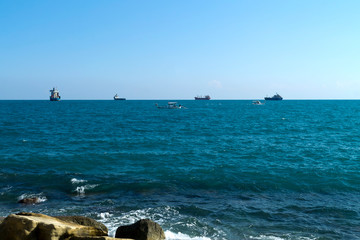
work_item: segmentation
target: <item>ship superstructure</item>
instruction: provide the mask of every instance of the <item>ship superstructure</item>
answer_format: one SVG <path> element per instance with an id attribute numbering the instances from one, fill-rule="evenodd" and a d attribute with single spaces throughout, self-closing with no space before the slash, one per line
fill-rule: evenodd
<path id="1" fill-rule="evenodd" d="M 205 95 L 207 96 L 199 96 L 195 97 L 195 100 L 210 100 L 211 99 L 209 95 Z"/>
<path id="2" fill-rule="evenodd" d="M 277 93 L 272 97 L 267 97 L 263 98 L 266 100 L 283 100 L 283 98 Z"/>
<path id="3" fill-rule="evenodd" d="M 51 91 L 50 89 L 51 94 L 50 97 L 50 101 L 59 101 L 61 98 L 60 94 L 59 96 L 59 91 L 54 87 Z"/>
<path id="4" fill-rule="evenodd" d="M 119 97 L 117 93 L 113 98 L 115 100 L 126 100 L 126 98 Z"/>

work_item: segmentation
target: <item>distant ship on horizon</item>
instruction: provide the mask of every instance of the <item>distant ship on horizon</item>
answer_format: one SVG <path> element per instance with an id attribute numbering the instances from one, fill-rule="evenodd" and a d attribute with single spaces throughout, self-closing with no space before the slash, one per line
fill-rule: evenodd
<path id="1" fill-rule="evenodd" d="M 263 98 L 266 100 L 283 100 L 283 98 L 277 93 L 272 97 L 267 97 Z"/>
<path id="2" fill-rule="evenodd" d="M 117 94 L 113 97 L 115 101 L 116 100 L 126 100 L 126 98 L 122 98 L 117 95 L 119 94 Z"/>
<path id="3" fill-rule="evenodd" d="M 202 97 L 204 96 L 199 96 L 195 97 L 195 100 L 210 100 L 211 99 L 209 95 L 205 95 L 207 96 Z"/>
<path id="4" fill-rule="evenodd" d="M 51 93 L 50 97 L 50 101 L 60 101 L 61 97 L 59 94 L 59 92 L 55 87 L 51 90 L 49 90 Z"/>

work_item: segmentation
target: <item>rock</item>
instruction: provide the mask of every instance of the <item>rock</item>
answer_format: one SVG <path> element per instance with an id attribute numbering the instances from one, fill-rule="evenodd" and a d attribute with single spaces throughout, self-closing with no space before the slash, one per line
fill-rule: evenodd
<path id="1" fill-rule="evenodd" d="M 0 227 L 0 239 L 3 240 L 64 240 L 68 239 L 73 236 L 107 236 L 107 232 L 102 231 L 96 227 L 85 226 L 70 222 L 66 222 L 56 218 L 41 214 L 31 213 L 20 213 L 18 214 L 12 214 L 5 218 Z"/>
<path id="2" fill-rule="evenodd" d="M 101 236 L 103 237 L 94 236 L 96 237 L 71 237 L 67 240 L 135 240 L 133 239 L 129 239 L 119 238 L 105 237 Z"/>
<path id="3" fill-rule="evenodd" d="M 25 198 L 18 201 L 18 203 L 31 204 L 35 204 L 40 202 L 39 198 L 37 197 L 33 197 L 31 198 Z"/>
<path id="4" fill-rule="evenodd" d="M 6 217 L 0 217 L 0 225 L 2 223 L 5 218 Z"/>
<path id="5" fill-rule="evenodd" d="M 163 230 L 160 225 L 154 222 L 149 219 L 142 219 L 135 223 L 134 224 L 125 226 L 121 226 L 117 229 L 115 237 L 118 238 L 129 238 L 137 240 L 161 240 L 165 239 L 165 235 Z"/>
<path id="6" fill-rule="evenodd" d="M 93 219 L 87 217 L 81 216 L 55 216 L 55 218 L 59 219 L 66 222 L 70 222 L 85 226 L 93 227 L 98 229 L 104 232 L 108 233 L 108 231 L 107 227 L 103 224 L 98 222 Z"/>

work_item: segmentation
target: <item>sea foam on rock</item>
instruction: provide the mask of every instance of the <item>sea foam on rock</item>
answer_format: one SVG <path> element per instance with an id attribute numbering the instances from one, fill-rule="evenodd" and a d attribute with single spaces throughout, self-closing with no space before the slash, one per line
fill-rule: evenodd
<path id="1" fill-rule="evenodd" d="M 40 202 L 40 199 L 37 197 L 32 197 L 30 198 L 24 198 L 19 200 L 18 203 L 29 204 L 35 204 Z"/>

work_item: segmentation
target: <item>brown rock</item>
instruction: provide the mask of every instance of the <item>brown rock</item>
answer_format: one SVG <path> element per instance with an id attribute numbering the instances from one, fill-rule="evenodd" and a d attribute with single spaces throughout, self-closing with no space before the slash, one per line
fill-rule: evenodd
<path id="1" fill-rule="evenodd" d="M 34 197 L 30 198 L 25 198 L 18 201 L 18 203 L 29 204 L 35 204 L 40 202 L 38 197 Z"/>
<path id="2" fill-rule="evenodd" d="M 108 232 L 104 232 L 96 228 L 77 224 L 70 222 L 66 222 L 56 218 L 41 214 L 31 213 L 20 213 L 16 215 L 12 214 L 5 218 L 0 227 L 0 239 L 3 240 L 64 240 L 69 238 L 73 236 L 106 236 Z"/>
<path id="3" fill-rule="evenodd" d="M 135 223 L 134 224 L 125 226 L 121 226 L 117 229 L 115 237 L 118 238 L 129 238 L 137 240 L 161 240 L 165 239 L 165 235 L 163 230 L 160 225 L 154 222 L 149 219 L 142 219 Z"/>
<path id="4" fill-rule="evenodd" d="M 68 222 L 75 223 L 80 225 L 93 227 L 98 229 L 104 232 L 108 233 L 108 231 L 107 227 L 103 224 L 98 222 L 93 219 L 87 217 L 81 216 L 56 216 L 54 217 L 63 221 Z"/>
<path id="5" fill-rule="evenodd" d="M 6 217 L 0 217 L 0 225 L 2 223 L 5 218 Z"/>
<path id="6" fill-rule="evenodd" d="M 106 237 L 102 236 L 100 237 L 97 236 L 93 237 L 71 237 L 67 240 L 133 240 L 135 239 L 130 239 L 118 238 Z"/>

